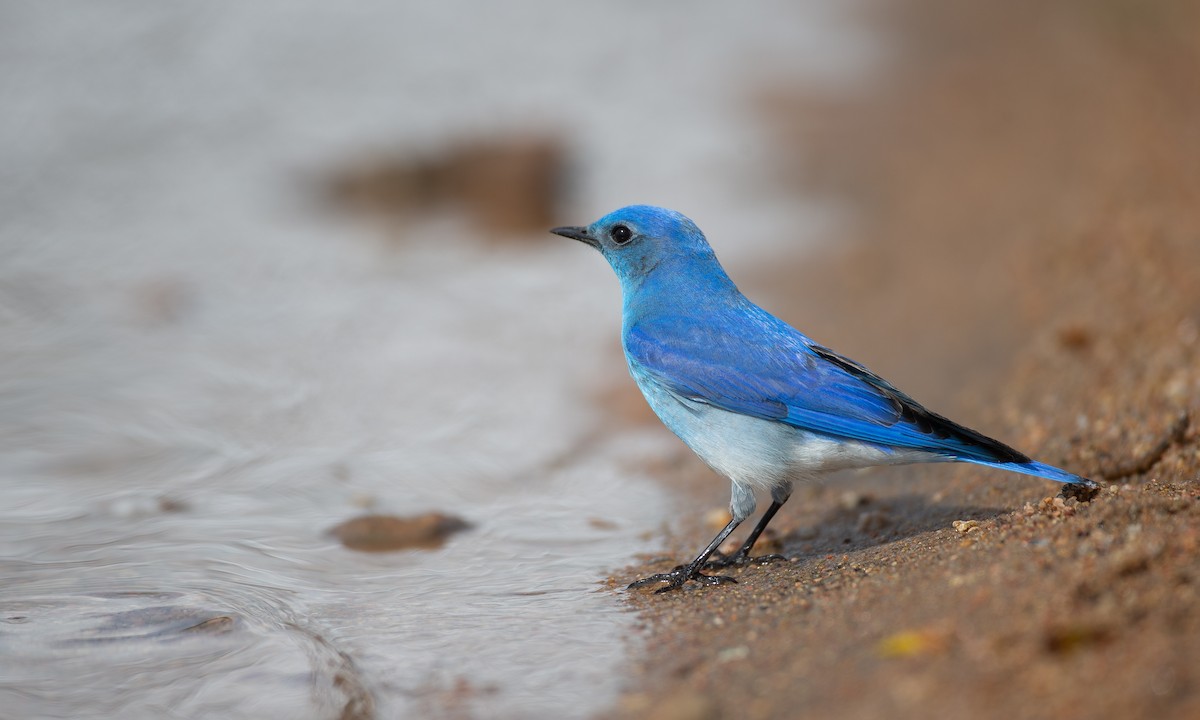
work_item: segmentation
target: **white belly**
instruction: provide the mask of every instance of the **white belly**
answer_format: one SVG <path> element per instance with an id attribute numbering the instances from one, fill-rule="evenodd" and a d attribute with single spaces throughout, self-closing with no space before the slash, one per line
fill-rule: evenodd
<path id="1" fill-rule="evenodd" d="M 929 453 L 888 448 L 852 440 L 838 440 L 805 431 L 786 424 L 723 410 L 714 406 L 677 397 L 648 378 L 634 376 L 651 407 L 667 426 L 678 436 L 710 467 L 736 483 L 752 487 L 770 488 L 790 482 L 810 479 L 825 472 L 878 465 L 924 462 L 941 459 Z"/>

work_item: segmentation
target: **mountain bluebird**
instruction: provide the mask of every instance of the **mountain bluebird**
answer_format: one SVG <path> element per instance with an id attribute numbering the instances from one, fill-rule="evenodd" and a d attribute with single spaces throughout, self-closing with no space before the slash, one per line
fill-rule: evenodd
<path id="1" fill-rule="evenodd" d="M 659 593 L 678 588 L 691 580 L 710 585 L 735 581 L 727 576 L 703 574 L 702 569 L 746 564 L 755 541 L 792 492 L 793 483 L 833 470 L 921 462 L 969 462 L 1089 488 L 1097 486 L 1090 480 L 1033 460 L 1014 449 L 930 411 L 863 366 L 820 345 L 748 300 L 729 279 L 699 228 L 681 213 L 653 206 L 631 206 L 616 211 L 585 227 L 559 227 L 550 231 L 599 249 L 619 278 L 623 297 L 623 348 L 632 377 L 659 418 L 709 466 L 732 482 L 731 520 L 694 560 L 673 570 L 634 582 L 630 588 L 665 582 Z M 756 510 L 755 489 L 769 490 L 773 503 L 735 554 L 710 559 L 734 529 Z"/>

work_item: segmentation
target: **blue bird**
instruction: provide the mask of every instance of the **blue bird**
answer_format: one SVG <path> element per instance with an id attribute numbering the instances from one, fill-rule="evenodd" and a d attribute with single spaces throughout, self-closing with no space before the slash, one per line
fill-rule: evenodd
<path id="1" fill-rule="evenodd" d="M 747 564 L 756 540 L 792 492 L 793 484 L 833 470 L 921 462 L 968 462 L 1089 488 L 1097 487 L 1093 481 L 1037 461 L 1006 445 L 930 411 L 862 365 L 820 345 L 747 299 L 728 277 L 700 229 L 681 213 L 653 206 L 631 206 L 614 211 L 589 226 L 556 227 L 551 232 L 599 249 L 619 278 L 623 299 L 623 348 L 632 377 L 659 418 L 711 468 L 732 482 L 731 521 L 689 564 L 632 583 L 631 588 L 666 582 L 657 593 L 677 589 L 692 579 L 705 584 L 736 582 L 730 577 L 702 573 L 708 568 Z M 755 489 L 769 490 L 773 501 L 738 552 L 710 561 L 719 546 L 756 509 Z"/>

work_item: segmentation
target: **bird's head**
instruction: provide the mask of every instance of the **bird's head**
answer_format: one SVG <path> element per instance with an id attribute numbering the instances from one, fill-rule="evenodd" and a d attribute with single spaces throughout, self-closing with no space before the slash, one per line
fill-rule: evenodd
<path id="1" fill-rule="evenodd" d="M 653 273 L 676 273 L 691 276 L 710 276 L 728 281 L 702 231 L 689 218 L 673 210 L 647 205 L 636 205 L 622 208 L 605 216 L 588 226 L 573 226 L 553 228 L 552 233 L 577 240 L 598 249 L 608 261 L 625 287 L 638 286 Z"/>

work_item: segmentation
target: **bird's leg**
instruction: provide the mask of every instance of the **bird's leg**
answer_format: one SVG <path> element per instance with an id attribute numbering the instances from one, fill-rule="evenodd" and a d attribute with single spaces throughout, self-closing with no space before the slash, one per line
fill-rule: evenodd
<path id="1" fill-rule="evenodd" d="M 713 585 L 724 583 L 737 583 L 732 577 L 716 575 L 706 575 L 699 571 L 713 553 L 728 537 L 742 521 L 735 517 L 725 527 L 691 563 L 678 566 L 669 572 L 657 574 L 631 583 L 627 589 L 634 589 L 660 582 L 667 582 L 666 586 L 655 591 L 657 593 L 663 593 L 680 588 L 688 581 L 693 579 L 704 584 Z"/>
<path id="2" fill-rule="evenodd" d="M 770 562 L 788 560 L 785 556 L 774 554 L 751 558 L 749 554 L 757 540 L 777 511 L 783 504 L 774 500 L 741 547 L 735 552 L 729 555 L 724 555 L 708 561 L 704 566 L 705 569 L 715 569 L 736 566 L 743 566 L 752 562 L 765 564 Z"/>
<path id="3" fill-rule="evenodd" d="M 764 513 L 743 544 L 737 551 L 730 555 L 723 555 L 718 552 L 718 557 L 709 561 L 704 565 L 704 569 L 715 569 L 733 566 L 743 566 L 753 562 L 762 564 L 788 560 L 785 556 L 777 554 L 766 555 L 755 558 L 750 558 L 750 552 L 762 533 L 778 511 L 789 498 L 792 490 L 792 484 L 777 486 L 772 492 L 772 503 Z"/>

